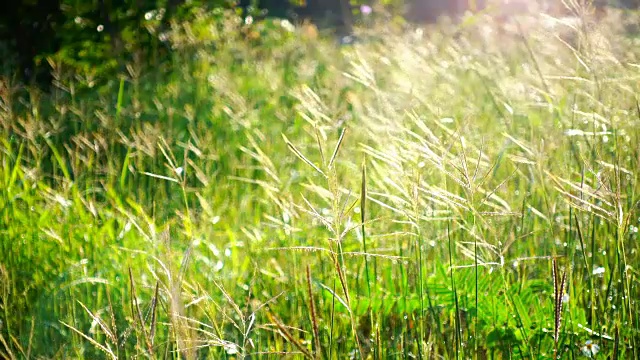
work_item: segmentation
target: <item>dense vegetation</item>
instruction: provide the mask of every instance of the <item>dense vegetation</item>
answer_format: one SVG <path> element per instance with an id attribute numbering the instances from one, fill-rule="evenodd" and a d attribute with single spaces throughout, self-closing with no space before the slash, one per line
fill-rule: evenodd
<path id="1" fill-rule="evenodd" d="M 237 16 L 251 16 L 255 18 L 274 17 L 302 20 L 312 20 L 317 24 L 330 26 L 345 34 L 350 32 L 353 25 L 353 11 L 363 2 L 356 0 L 314 0 L 304 1 L 282 0 L 150 0 L 125 1 L 121 0 L 91 0 L 87 1 L 51 0 L 44 2 L 26 0 L 9 2 L 0 14 L 0 48 L 4 72 L 16 73 L 21 80 L 34 81 L 40 85 L 48 85 L 51 80 L 48 59 L 53 58 L 68 66 L 92 69 L 96 75 L 105 76 L 123 69 L 126 63 L 132 61 L 132 54 L 140 55 L 143 48 L 147 57 L 165 57 L 163 40 L 156 35 L 166 32 L 172 22 L 188 21 L 198 10 L 232 10 Z M 380 3 L 393 7 L 399 0 L 385 0 Z"/>
<path id="2" fill-rule="evenodd" d="M 598 24 L 586 15 L 577 23 L 561 24 L 541 15 L 521 14 L 500 24 L 488 13 L 465 17 L 460 23 L 414 28 L 382 17 L 357 28 L 360 41 L 344 48 L 309 25 L 297 27 L 281 19 L 241 20 L 233 10 L 193 8 L 158 32 L 154 26 L 155 11 L 144 16 L 152 49 L 134 46 L 108 70 L 97 71 L 108 62 L 75 63 L 51 56 L 53 87 L 47 92 L 4 78 L 0 86 L 0 358 L 107 358 L 351 358 L 497 359 L 588 358 L 638 359 L 640 331 L 638 228 L 640 224 L 640 157 L 639 52 L 635 13 L 613 11 Z"/>

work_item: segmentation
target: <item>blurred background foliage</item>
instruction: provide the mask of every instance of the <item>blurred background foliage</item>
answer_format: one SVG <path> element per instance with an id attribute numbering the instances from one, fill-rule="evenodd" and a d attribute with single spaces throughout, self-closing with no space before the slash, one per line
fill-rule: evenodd
<path id="1" fill-rule="evenodd" d="M 287 0 L 124 0 L 51 0 L 45 1 L 26 0 L 7 3 L 6 8 L 0 15 L 0 49 L 3 53 L 2 72 L 16 79 L 48 86 L 55 77 L 51 72 L 61 65 L 90 76 L 101 77 L 122 71 L 125 64 L 135 60 L 152 65 L 168 60 L 167 52 L 166 31 L 170 29 L 172 22 L 178 23 L 192 19 L 201 11 L 217 10 L 220 19 L 230 16 L 276 17 L 299 21 L 311 19 L 319 25 L 326 24 L 345 34 L 350 32 L 353 11 L 357 10 L 362 1 L 332 0 L 291 1 Z M 396 6 L 401 2 L 394 0 L 379 2 L 385 5 Z"/>
<path id="2" fill-rule="evenodd" d="M 45 88 L 54 80 L 56 67 L 63 65 L 69 69 L 80 72 L 85 76 L 102 77 L 124 71 L 125 64 L 135 60 L 151 66 L 169 60 L 166 34 L 172 24 L 191 20 L 201 11 L 217 10 L 220 21 L 229 16 L 242 17 L 250 15 L 255 19 L 266 18 L 286 18 L 295 23 L 309 20 L 321 28 L 328 28 L 340 35 L 351 34 L 355 14 L 358 14 L 361 4 L 384 7 L 386 13 L 397 15 L 401 14 L 418 21 L 438 16 L 445 12 L 454 13 L 474 7 L 483 8 L 487 0 L 433 1 L 429 0 L 212 0 L 22 0 L 7 3 L 0 15 L 0 74 L 22 81 L 33 82 Z M 638 7 L 638 0 L 617 0 L 616 4 L 625 7 Z M 596 3 L 612 3 L 612 1 L 601 0 Z"/>

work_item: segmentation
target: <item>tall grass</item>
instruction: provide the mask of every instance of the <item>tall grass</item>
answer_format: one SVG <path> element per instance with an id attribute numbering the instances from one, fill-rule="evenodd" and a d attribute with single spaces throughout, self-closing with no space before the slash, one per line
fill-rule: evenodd
<path id="1" fill-rule="evenodd" d="M 71 74 L 53 62 L 57 88 L 49 95 L 3 83 L 1 108 L 0 237 L 0 356 L 7 358 L 283 358 L 543 358 L 638 358 L 638 229 L 640 225 L 638 169 L 639 162 L 638 41 L 622 28 L 626 14 L 613 14 L 597 26 L 585 15 L 582 26 L 549 27 L 545 17 L 523 13 L 516 22 L 497 23 L 488 16 L 464 21 L 462 26 L 401 30 L 380 26 L 362 35 L 364 41 L 344 48 L 278 23 L 245 24 L 200 13 L 190 23 L 174 24 L 168 41 L 173 49 L 172 61 L 147 68 L 134 62 L 119 79 L 91 79 L 88 74 Z"/>

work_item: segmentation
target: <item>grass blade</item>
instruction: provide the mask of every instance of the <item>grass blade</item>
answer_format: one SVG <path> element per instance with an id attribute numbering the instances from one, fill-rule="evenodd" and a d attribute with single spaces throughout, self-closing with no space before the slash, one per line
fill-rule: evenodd
<path id="1" fill-rule="evenodd" d="M 312 162 L 308 159 L 292 144 L 284 134 L 282 134 L 282 136 L 285 142 L 289 148 L 295 155 L 306 163 L 310 166 L 315 170 L 326 178 L 328 178 L 326 174 Z"/>
<path id="2" fill-rule="evenodd" d="M 343 142 L 344 137 L 346 132 L 346 128 L 344 128 L 340 136 L 330 160 L 328 166 L 330 168 L 332 168 L 334 162 L 340 149 Z"/>

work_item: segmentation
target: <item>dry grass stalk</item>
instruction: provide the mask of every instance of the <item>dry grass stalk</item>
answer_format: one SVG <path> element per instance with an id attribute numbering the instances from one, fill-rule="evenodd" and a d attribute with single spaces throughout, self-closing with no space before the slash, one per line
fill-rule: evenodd
<path id="1" fill-rule="evenodd" d="M 553 262 L 552 273 L 553 277 L 554 293 L 554 307 L 555 311 L 554 326 L 554 348 L 555 358 L 557 358 L 558 344 L 560 331 L 562 323 L 562 315 L 564 296 L 566 280 L 566 272 L 563 271 L 561 275 L 558 272 L 558 268 L 557 261 L 555 258 L 551 261 Z"/>
<path id="2" fill-rule="evenodd" d="M 306 357 L 310 359 L 315 359 L 315 358 L 308 349 L 303 346 L 297 339 L 295 339 L 282 323 L 282 322 L 277 319 L 275 315 L 268 311 L 267 315 L 272 323 L 274 323 L 278 329 L 280 333 L 287 341 L 291 343 Z"/>
<path id="3" fill-rule="evenodd" d="M 133 317 L 137 320 L 140 326 L 144 339 L 149 355 L 153 355 L 153 347 L 144 325 L 144 320 L 142 314 L 142 312 L 140 308 L 134 281 L 131 268 L 129 268 L 129 276 L 132 296 L 131 301 L 131 308 Z"/>
<path id="4" fill-rule="evenodd" d="M 310 314 L 311 316 L 313 333 L 315 346 L 315 356 L 318 358 L 322 358 L 322 354 L 319 335 L 317 318 L 312 290 L 311 278 L 310 267 L 308 264 L 306 269 L 307 279 L 307 283 L 308 287 L 309 299 Z"/>

